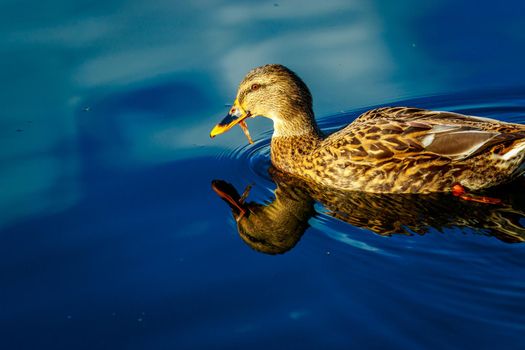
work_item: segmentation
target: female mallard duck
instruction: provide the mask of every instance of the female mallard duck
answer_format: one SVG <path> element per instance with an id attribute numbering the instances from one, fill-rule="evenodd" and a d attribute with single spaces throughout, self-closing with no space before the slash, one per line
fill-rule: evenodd
<path id="1" fill-rule="evenodd" d="M 239 124 L 251 142 L 245 122 L 248 117 L 263 116 L 273 119 L 274 131 L 271 142 L 271 161 L 276 168 L 304 179 L 327 186 L 345 190 L 381 193 L 419 193 L 463 191 L 463 187 L 473 190 L 483 189 L 507 182 L 525 172 L 525 125 L 507 123 L 495 120 L 452 113 L 402 107 L 387 107 L 371 110 L 363 114 L 346 127 L 328 136 L 323 135 L 315 122 L 312 107 L 312 97 L 306 84 L 292 71 L 281 65 L 272 64 L 256 68 L 249 72 L 240 84 L 234 104 L 229 113 L 211 132 L 209 136 L 213 137 Z"/>

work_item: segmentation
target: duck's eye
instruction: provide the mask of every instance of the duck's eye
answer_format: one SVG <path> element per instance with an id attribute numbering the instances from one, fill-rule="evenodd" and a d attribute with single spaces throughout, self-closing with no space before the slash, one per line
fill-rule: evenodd
<path id="1" fill-rule="evenodd" d="M 260 84 L 255 84 L 257 83 L 253 84 L 252 83 L 251 90 L 254 91 L 260 88 Z"/>

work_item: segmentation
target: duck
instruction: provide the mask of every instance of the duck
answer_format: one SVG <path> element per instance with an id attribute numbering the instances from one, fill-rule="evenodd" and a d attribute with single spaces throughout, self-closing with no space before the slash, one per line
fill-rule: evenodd
<path id="1" fill-rule="evenodd" d="M 242 128 L 248 139 L 252 143 L 246 122 L 250 118 L 261 116 L 273 120 L 273 132 L 270 145 L 271 164 L 277 169 L 307 181 L 339 190 L 375 193 L 420 193 L 451 192 L 463 198 L 493 203 L 491 197 L 474 199 L 467 194 L 510 182 L 525 173 L 525 125 L 451 112 L 430 110 L 412 107 L 383 107 L 370 110 L 362 114 L 347 126 L 329 135 L 321 131 L 315 120 L 311 93 L 304 81 L 290 69 L 280 64 L 268 64 L 251 69 L 239 85 L 234 103 L 226 116 L 209 132 L 212 138 L 238 125 Z"/>

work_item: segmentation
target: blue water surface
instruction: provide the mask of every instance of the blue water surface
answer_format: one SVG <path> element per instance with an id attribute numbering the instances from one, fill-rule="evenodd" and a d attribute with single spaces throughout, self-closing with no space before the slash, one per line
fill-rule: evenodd
<path id="1" fill-rule="evenodd" d="M 271 203 L 276 186 L 268 173 L 271 123 L 261 118 L 248 121 L 255 144 L 250 147 L 239 128 L 212 140 L 207 135 L 234 99 L 238 82 L 250 68 L 267 63 L 284 63 L 306 80 L 314 97 L 314 108 L 323 130 L 337 130 L 369 108 L 385 105 L 405 105 L 451 111 L 525 123 L 525 2 L 516 0 L 497 3 L 473 1 L 268 1 L 63 1 L 47 2 L 3 0 L 0 6 L 0 173 L 0 349 L 367 348 L 376 349 L 523 349 L 525 329 L 525 244 L 505 241 L 476 228 L 432 227 L 424 234 L 382 236 L 331 217 L 319 203 L 306 231 L 294 248 L 283 254 L 267 255 L 250 248 L 239 236 L 230 210 L 210 187 L 213 179 L 229 181 L 239 192 L 251 184 L 250 201 Z M 512 198 L 523 208 L 525 192 L 518 186 Z"/>

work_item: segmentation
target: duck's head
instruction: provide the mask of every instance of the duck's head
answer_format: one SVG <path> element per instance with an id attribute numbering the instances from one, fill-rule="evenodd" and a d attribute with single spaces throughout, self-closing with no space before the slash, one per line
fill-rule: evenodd
<path id="1" fill-rule="evenodd" d="M 234 103 L 226 117 L 214 127 L 210 134 L 212 138 L 230 129 L 239 123 L 251 143 L 245 121 L 249 117 L 263 116 L 273 120 L 275 130 L 274 135 L 298 135 L 318 130 L 313 119 L 312 98 L 309 90 L 305 83 L 293 72 L 284 66 L 276 64 L 269 64 L 251 70 L 240 83 Z"/>

